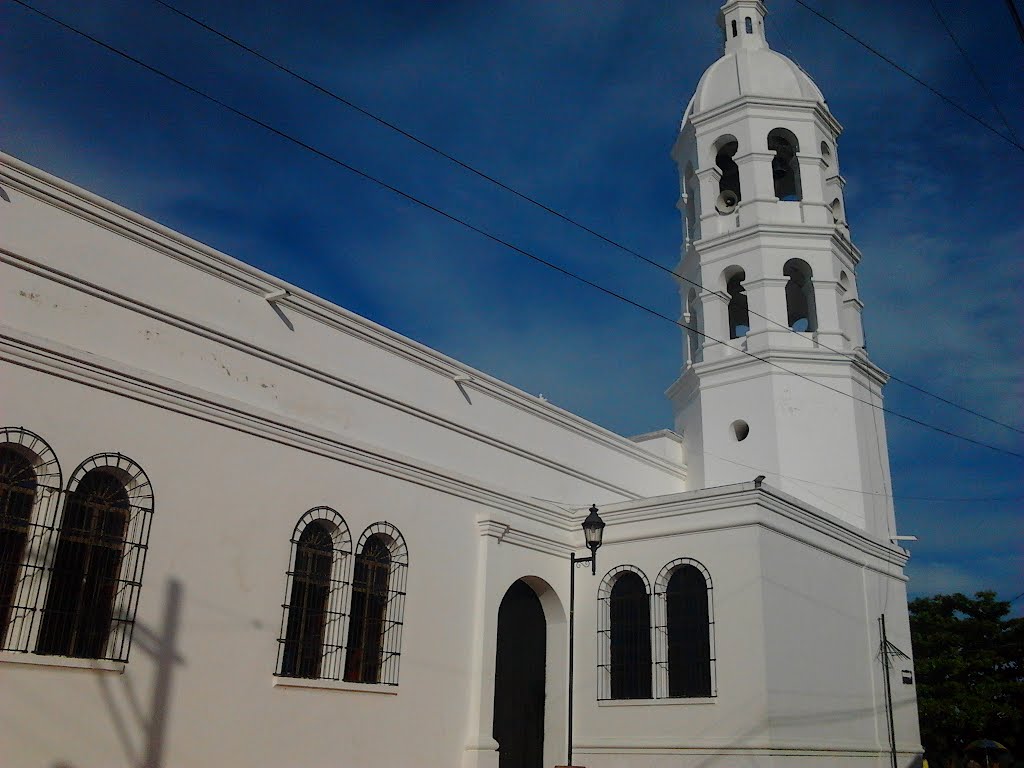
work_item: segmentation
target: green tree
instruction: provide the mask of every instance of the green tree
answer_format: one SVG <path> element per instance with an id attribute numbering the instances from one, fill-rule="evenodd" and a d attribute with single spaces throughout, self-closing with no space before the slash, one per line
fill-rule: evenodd
<path id="1" fill-rule="evenodd" d="M 910 602 L 910 622 L 917 680 L 917 689 L 923 746 L 933 765 L 940 765 L 943 757 L 958 752 L 973 739 L 986 738 L 1002 742 L 1019 760 L 1024 754 L 1024 619 L 1008 617 L 1011 602 L 996 600 L 995 592 L 981 591 L 972 598 L 960 593 L 920 598 Z"/>

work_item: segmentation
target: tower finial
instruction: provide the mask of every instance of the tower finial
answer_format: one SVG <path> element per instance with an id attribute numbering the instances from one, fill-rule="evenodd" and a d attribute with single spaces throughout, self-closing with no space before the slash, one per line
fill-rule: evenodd
<path id="1" fill-rule="evenodd" d="M 764 49 L 769 47 L 765 36 L 764 21 L 767 10 L 762 0 L 727 0 L 720 10 L 718 16 L 718 23 L 725 36 L 725 50 L 727 54 L 740 50 Z"/>

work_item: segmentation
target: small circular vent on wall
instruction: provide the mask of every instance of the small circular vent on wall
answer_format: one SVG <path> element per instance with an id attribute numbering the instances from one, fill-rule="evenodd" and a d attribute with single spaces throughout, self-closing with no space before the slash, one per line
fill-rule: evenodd
<path id="1" fill-rule="evenodd" d="M 736 440 L 740 442 L 744 440 L 748 437 L 750 430 L 749 425 L 744 420 L 736 420 L 731 425 L 731 429 Z"/>

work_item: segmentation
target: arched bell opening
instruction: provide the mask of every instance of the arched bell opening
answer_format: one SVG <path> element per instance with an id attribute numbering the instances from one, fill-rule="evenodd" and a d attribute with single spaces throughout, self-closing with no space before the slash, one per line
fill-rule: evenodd
<path id="1" fill-rule="evenodd" d="M 700 203 L 699 182 L 692 166 L 688 163 L 684 173 L 683 189 L 685 197 L 685 210 L 687 242 L 692 242 L 700 238 L 699 217 Z"/>
<path id="2" fill-rule="evenodd" d="M 788 278 L 785 289 L 787 309 L 787 324 L 791 330 L 802 332 L 812 332 L 817 330 L 817 325 L 811 268 L 806 262 L 800 259 L 791 259 L 784 264 L 783 275 Z"/>
<path id="3" fill-rule="evenodd" d="M 742 199 L 739 169 L 734 159 L 738 149 L 738 141 L 732 135 L 726 135 L 719 138 L 714 144 L 716 165 L 721 173 L 719 181 L 719 197 L 715 207 L 721 213 L 730 213 Z"/>
<path id="4" fill-rule="evenodd" d="M 851 347 L 855 348 L 863 345 L 863 338 L 859 328 L 859 314 L 857 298 L 853 282 L 845 270 L 841 270 L 839 278 L 839 293 L 841 297 L 840 328 Z"/>
<path id="5" fill-rule="evenodd" d="M 702 361 L 703 357 L 702 346 L 703 325 L 699 299 L 696 289 L 691 288 L 688 292 L 684 309 L 684 316 L 686 348 L 686 360 L 691 365 Z"/>
<path id="6" fill-rule="evenodd" d="M 823 140 L 820 145 L 820 151 L 823 165 L 827 169 L 831 168 L 833 160 L 832 156 L 832 152 L 828 144 Z"/>
<path id="7" fill-rule="evenodd" d="M 781 201 L 798 201 L 802 199 L 802 192 L 799 163 L 797 156 L 799 149 L 799 143 L 795 135 L 789 130 L 782 128 L 775 128 L 768 135 L 768 150 L 775 153 L 772 162 L 772 168 L 775 196 Z"/>
<path id="8" fill-rule="evenodd" d="M 745 276 L 744 270 L 738 267 L 729 267 L 722 273 L 726 283 L 726 292 L 729 296 L 728 309 L 728 320 L 730 339 L 736 339 L 746 336 L 750 329 L 748 300 L 743 283 Z"/>
<path id="9" fill-rule="evenodd" d="M 845 219 L 843 211 L 842 203 L 839 198 L 835 198 L 830 205 L 830 210 L 832 215 L 833 223 L 837 225 L 841 225 L 845 224 Z"/>

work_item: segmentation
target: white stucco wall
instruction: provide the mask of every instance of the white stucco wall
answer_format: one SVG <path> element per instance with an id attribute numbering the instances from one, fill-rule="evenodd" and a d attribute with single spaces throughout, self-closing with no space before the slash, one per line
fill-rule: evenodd
<path id="1" fill-rule="evenodd" d="M 290 446 L 282 445 L 52 377 L 40 377 L 20 368 L 4 370 L 6 392 L 0 412 L 5 423 L 34 411 L 33 429 L 49 439 L 58 456 L 70 466 L 100 450 L 119 450 L 146 468 L 156 493 L 156 506 L 132 658 L 123 675 L 43 669 L 26 665 L 0 663 L 4 764 L 29 766 L 65 758 L 78 768 L 133 764 L 118 736 L 119 717 L 136 749 L 141 749 L 142 728 L 130 711 L 128 691 L 133 688 L 148 715 L 154 672 L 146 635 L 162 628 L 168 584 L 181 584 L 180 611 L 166 735 L 167 765 L 326 765 L 331 754 L 345 754 L 353 765 L 371 765 L 380 759 L 405 763 L 410 744 L 420 742 L 427 765 L 453 764 L 462 748 L 469 670 L 472 614 L 460 599 L 432 599 L 429 595 L 450 595 L 454 583 L 469 588 L 477 581 L 475 558 L 456 555 L 473 551 L 477 537 L 473 503 Z M 406 607 L 399 695 L 272 687 L 292 528 L 302 512 L 319 505 L 329 505 L 341 513 L 355 536 L 376 520 L 389 520 L 400 529 L 410 550 L 410 580 Z M 380 723 L 402 723 L 402 739 L 382 738 Z M 46 737 L 46 723 L 60 724 L 62 738 Z M 37 398 L 46 398 L 45 414 L 32 407 Z M 22 730 L 39 732 L 39 739 L 23 738 Z"/>
<path id="2" fill-rule="evenodd" d="M 616 500 L 685 489 L 685 471 L 678 462 L 655 455 L 632 442 L 307 293 L 3 155 L 0 159 L 0 178 L 10 183 L 10 201 L 0 205 L 0 221 L 7 253 L 2 264 L 3 322 L 15 332 L 45 338 L 51 344 L 85 350 L 124 370 L 139 370 L 255 409 L 409 456 L 508 488 L 531 486 L 533 495 L 549 499 Z M 261 296 L 283 286 L 291 296 L 272 306 Z"/>
<path id="3" fill-rule="evenodd" d="M 878 544 L 851 525 L 825 521 L 803 513 L 793 498 L 772 489 L 759 490 L 748 484 L 612 506 L 606 509 L 608 545 L 600 550 L 598 577 L 578 576 L 578 622 L 596 628 L 597 593 L 601 575 L 624 563 L 638 567 L 653 584 L 662 567 L 680 557 L 694 559 L 711 573 L 716 693 L 711 699 L 677 700 L 597 701 L 597 657 L 602 640 L 594 634 L 578 643 L 576 677 L 582 725 L 576 742 L 581 764 L 592 766 L 650 766 L 770 765 L 888 765 L 888 740 L 879 654 L 878 615 L 887 613 L 890 641 L 910 654 L 902 564 L 904 555 Z M 892 673 L 900 765 L 914 765 L 919 747 L 915 699 L 913 686 L 902 686 L 899 663 Z M 903 660 L 903 668 L 912 668 L 912 660 Z"/>

